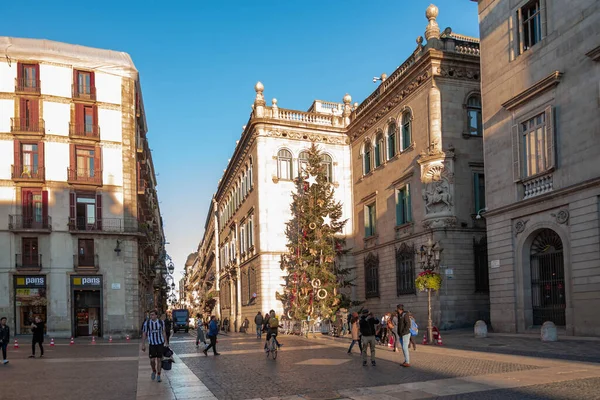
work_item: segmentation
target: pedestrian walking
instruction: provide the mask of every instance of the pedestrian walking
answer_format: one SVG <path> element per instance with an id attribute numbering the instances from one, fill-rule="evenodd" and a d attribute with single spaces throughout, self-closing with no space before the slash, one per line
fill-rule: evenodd
<path id="1" fill-rule="evenodd" d="M 376 366 L 375 356 L 376 350 L 375 351 L 376 344 L 375 333 L 376 335 L 377 325 L 381 322 L 371 313 L 366 309 L 362 311 L 362 315 L 359 322 L 360 332 L 362 335 L 362 354 L 363 366 L 367 366 L 367 346 L 370 346 L 371 354 L 371 365 Z"/>
<path id="2" fill-rule="evenodd" d="M 414 337 L 418 336 L 418 326 L 414 317 L 412 313 L 408 312 L 411 324 L 410 327 L 410 345 L 412 345 L 414 350 L 416 351 L 416 344 L 414 340 Z"/>
<path id="3" fill-rule="evenodd" d="M 404 310 L 404 304 L 397 304 L 397 314 L 395 318 L 397 318 L 397 332 L 400 342 L 402 349 L 403 354 L 405 359 L 402 365 L 404 367 L 410 367 L 410 362 L 409 347 L 411 334 L 410 331 L 411 323 L 408 312 Z"/>
<path id="4" fill-rule="evenodd" d="M 207 345 L 204 331 L 204 323 L 203 323 L 201 314 L 198 313 L 196 317 L 197 319 L 196 327 L 197 331 L 196 343 L 196 347 L 198 347 L 200 342 L 201 342 L 205 345 Z"/>
<path id="5" fill-rule="evenodd" d="M 210 317 L 209 329 L 208 332 L 208 337 L 210 341 L 209 346 L 204 349 L 203 352 L 207 357 L 208 350 L 212 348 L 215 356 L 221 355 L 217 351 L 216 346 L 217 340 L 217 336 L 219 332 L 217 321 L 214 315 Z"/>
<path id="6" fill-rule="evenodd" d="M 270 314 L 266 312 L 263 318 L 263 330 L 266 334 L 268 331 L 268 325 L 270 317 Z"/>
<path id="7" fill-rule="evenodd" d="M 255 316 L 254 320 L 256 327 L 256 332 L 257 338 L 261 339 L 262 335 L 263 325 L 263 317 L 260 311 L 258 311 L 256 316 Z"/>
<path id="8" fill-rule="evenodd" d="M 162 359 L 164 352 L 164 346 L 168 343 L 164 321 L 158 319 L 158 311 L 153 309 L 150 313 L 150 319 L 145 322 L 143 326 L 142 345 L 142 351 L 145 352 L 146 348 L 145 343 L 148 339 L 149 347 L 149 357 L 152 370 L 151 379 L 161 383 L 161 373 Z"/>
<path id="9" fill-rule="evenodd" d="M 2 364 L 4 365 L 8 364 L 7 355 L 7 348 L 10 341 L 10 330 L 7 324 L 7 318 L 3 316 L 0 320 L 0 346 L 2 350 Z"/>
<path id="10" fill-rule="evenodd" d="M 246 316 L 243 322 L 241 327 L 240 332 L 241 333 L 247 334 L 247 332 L 249 325 L 249 321 L 247 317 Z"/>
<path id="11" fill-rule="evenodd" d="M 38 344 L 40 349 L 40 358 L 42 358 L 44 354 L 43 342 L 44 340 L 44 323 L 41 318 L 38 316 L 34 318 L 34 323 L 31 324 L 31 329 L 33 334 L 32 345 L 32 355 L 28 358 L 35 358 L 35 345 Z"/>
<path id="12" fill-rule="evenodd" d="M 164 323 L 165 326 L 166 340 L 168 342 L 170 341 L 171 331 L 173 323 L 172 319 L 171 319 L 169 314 L 168 313 L 161 316 L 161 319 Z"/>
<path id="13" fill-rule="evenodd" d="M 351 315 L 350 320 L 350 331 L 352 336 L 352 340 L 349 348 L 347 354 L 351 354 L 352 349 L 355 344 L 358 343 L 360 353 L 362 353 L 362 346 L 360 338 L 359 319 L 358 313 L 355 312 Z"/>
<path id="14" fill-rule="evenodd" d="M 229 319 L 226 317 L 223 322 L 223 328 L 222 328 L 225 334 L 226 333 L 229 331 Z"/>

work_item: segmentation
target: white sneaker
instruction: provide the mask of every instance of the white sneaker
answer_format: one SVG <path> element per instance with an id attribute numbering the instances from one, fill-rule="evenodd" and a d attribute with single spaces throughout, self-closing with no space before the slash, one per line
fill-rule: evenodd
<path id="1" fill-rule="evenodd" d="M 3 360 L 2 364 L 4 364 L 2 365 L 8 364 L 9 361 L 7 360 Z"/>

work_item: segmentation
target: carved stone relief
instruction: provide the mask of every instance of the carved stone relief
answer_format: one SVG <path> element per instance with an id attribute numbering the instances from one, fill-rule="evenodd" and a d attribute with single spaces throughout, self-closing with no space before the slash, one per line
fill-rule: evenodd
<path id="1" fill-rule="evenodd" d="M 265 133 L 264 136 L 271 137 L 277 137 L 286 138 L 294 140 L 303 140 L 320 143 L 333 144 L 348 144 L 350 139 L 346 136 L 338 136 L 340 137 L 311 133 L 297 132 L 293 131 L 283 130 L 273 130 Z"/>
<path id="2" fill-rule="evenodd" d="M 517 236 L 525 230 L 528 220 L 517 220 L 514 226 L 515 230 L 515 236 Z"/>
<path id="3" fill-rule="evenodd" d="M 453 194 L 454 174 L 448 166 L 453 162 L 449 160 L 444 162 L 440 161 L 430 163 L 426 165 L 422 165 L 422 171 L 421 180 L 423 184 L 422 197 L 424 201 L 425 211 L 426 215 L 433 214 L 452 214 L 454 205 Z"/>
<path id="4" fill-rule="evenodd" d="M 457 217 L 446 217 L 444 218 L 437 218 L 425 220 L 423 223 L 423 227 L 426 229 L 441 228 L 451 228 L 457 225 Z"/>
<path id="5" fill-rule="evenodd" d="M 462 79 L 479 81 L 480 77 L 479 70 L 475 69 L 472 69 L 457 67 L 442 66 L 437 68 L 437 72 L 440 76 L 445 77 L 458 79 Z"/>
<path id="6" fill-rule="evenodd" d="M 568 223 L 569 217 L 569 213 L 567 209 L 562 209 L 555 213 L 551 213 L 551 216 L 555 217 L 557 223 L 560 224 L 564 224 Z"/>

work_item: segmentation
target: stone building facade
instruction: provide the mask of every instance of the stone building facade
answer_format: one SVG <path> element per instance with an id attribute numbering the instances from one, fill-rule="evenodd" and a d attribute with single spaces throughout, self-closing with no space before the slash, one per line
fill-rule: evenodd
<path id="1" fill-rule="evenodd" d="M 423 325 L 427 319 L 427 294 L 415 289 L 415 278 L 421 270 L 417 253 L 428 240 L 437 241 L 443 250 L 439 271 L 443 279 L 442 289 L 436 293 L 432 303 L 434 324 L 441 329 L 469 326 L 479 319 L 488 320 L 487 265 L 485 258 L 485 225 L 476 216 L 485 206 L 485 186 L 483 163 L 479 60 L 479 40 L 453 33 L 449 27 L 441 33 L 436 21 L 438 10 L 433 4 L 427 9 L 426 16 L 429 21 L 425 34 L 426 44 L 421 36 L 417 40 L 417 48 L 390 76 L 382 75 L 379 86 L 353 113 L 348 132 L 351 142 L 353 189 L 354 246 L 352 253 L 357 273 L 357 294 L 359 299 L 366 299 L 365 306 L 379 314 L 395 310 L 396 304 L 403 303 Z"/>
<path id="2" fill-rule="evenodd" d="M 600 321 L 597 310 L 600 306 L 600 164 L 597 159 L 600 152 L 600 41 L 600 4 L 593 0 L 566 2 L 554 0 L 479 0 L 479 13 L 482 56 L 482 81 L 487 209 L 488 248 L 490 263 L 490 286 L 491 320 L 494 330 L 502 332 L 524 332 L 547 321 L 552 321 L 567 335 L 600 335 Z"/>
<path id="3" fill-rule="evenodd" d="M 55 337 L 90 336 L 116 336 L 138 333 L 144 310 L 155 305 L 154 268 L 164 240 L 155 189 L 156 183 L 151 156 L 146 139 L 146 124 L 138 73 L 128 54 L 41 40 L 0 37 L 0 46 L 7 51 L 0 63 L 0 255 L 0 315 L 7 316 L 15 334 L 28 334 L 31 320 L 40 315 L 47 323 L 47 334 Z"/>

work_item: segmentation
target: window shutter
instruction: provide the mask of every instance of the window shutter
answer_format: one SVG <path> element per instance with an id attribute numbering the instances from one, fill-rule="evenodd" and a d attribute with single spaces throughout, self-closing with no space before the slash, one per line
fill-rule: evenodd
<path id="1" fill-rule="evenodd" d="M 14 142 L 14 164 L 15 168 L 19 167 L 21 164 L 21 145 L 20 141 L 15 139 Z"/>
<path id="2" fill-rule="evenodd" d="M 90 73 L 90 84 L 91 88 L 90 89 L 90 93 L 93 95 L 95 95 L 95 73 L 96 72 L 92 71 Z M 94 98 L 96 97 L 91 97 Z"/>
<path id="3" fill-rule="evenodd" d="M 17 65 L 17 80 L 18 86 L 20 86 L 22 85 L 23 73 L 23 67 L 22 63 L 18 62 Z"/>
<path id="4" fill-rule="evenodd" d="M 547 165 L 546 165 L 548 169 L 556 167 L 556 157 L 555 134 L 555 130 L 554 115 L 552 106 L 548 106 L 545 110 L 546 143 L 547 149 L 546 153 L 548 156 Z"/>
<path id="5" fill-rule="evenodd" d="M 412 220 L 412 208 L 411 199 L 410 188 L 410 184 L 407 184 L 406 187 L 406 195 L 405 193 L 406 199 L 406 222 L 411 222 Z"/>
<path id="6" fill-rule="evenodd" d="M 514 182 L 519 182 L 521 178 L 521 161 L 520 159 L 521 155 L 520 150 L 521 144 L 519 132 L 519 125 L 515 123 L 512 127 L 512 139 L 513 161 L 513 176 Z"/>
<path id="7" fill-rule="evenodd" d="M 75 218 L 76 220 L 76 196 L 75 192 L 70 192 L 69 195 L 69 211 L 70 221 L 71 225 L 76 223 Z"/>
<path id="8" fill-rule="evenodd" d="M 523 27 L 522 10 L 518 9 L 516 18 L 517 20 L 517 46 L 518 54 L 522 54 L 524 50 L 523 41 Z"/>
<path id="9" fill-rule="evenodd" d="M 78 72 L 76 69 L 73 69 L 73 97 L 76 97 L 76 93 L 77 95 L 79 93 L 79 89 Z"/>
<path id="10" fill-rule="evenodd" d="M 26 125 L 27 111 L 27 103 L 28 99 L 24 98 L 21 98 L 19 104 L 19 116 L 21 120 L 20 123 L 21 128 L 25 127 Z"/>
<path id="11" fill-rule="evenodd" d="M 48 224 L 44 223 L 47 222 L 48 218 L 48 192 L 49 191 L 46 190 L 42 191 L 42 216 L 45 227 Z"/>
<path id="12" fill-rule="evenodd" d="M 75 124 L 77 127 L 77 129 L 83 129 L 84 119 L 84 105 L 82 104 L 76 103 L 75 106 Z"/>
<path id="13" fill-rule="evenodd" d="M 541 25 L 540 23 L 541 29 L 541 36 L 540 40 L 547 36 L 547 28 L 546 7 L 546 0 L 540 0 L 540 19 Z"/>
<path id="14" fill-rule="evenodd" d="M 93 111 L 93 134 L 95 135 L 99 135 L 99 131 L 98 114 L 98 109 L 97 105 L 94 104 L 92 109 Z"/>
<path id="15" fill-rule="evenodd" d="M 75 178 L 77 175 L 76 171 L 77 167 L 76 160 L 76 148 L 74 144 L 70 144 L 70 175 L 69 173 L 68 179 Z"/>
<path id="16" fill-rule="evenodd" d="M 21 198 L 22 204 L 22 214 L 23 222 L 24 224 L 29 216 L 29 200 L 30 200 L 29 196 L 30 192 L 28 190 L 24 189 L 23 189 L 21 193 L 22 199 Z"/>
<path id="17" fill-rule="evenodd" d="M 102 230 L 102 194 L 97 192 L 96 197 L 96 225 L 97 229 Z"/>
<path id="18" fill-rule="evenodd" d="M 370 208 L 369 206 L 365 206 L 364 209 L 364 218 L 365 236 L 367 237 L 371 236 L 370 216 Z"/>
<path id="19" fill-rule="evenodd" d="M 44 177 L 45 169 L 45 150 L 44 143 L 45 142 L 41 141 L 37 143 L 38 145 L 38 171 L 42 174 L 39 174 L 43 177 Z"/>
<path id="20" fill-rule="evenodd" d="M 36 99 L 31 99 L 30 102 L 31 107 L 30 114 L 30 126 L 35 128 L 33 129 L 40 129 L 43 127 L 40 125 L 39 110 L 39 101 Z"/>
<path id="21" fill-rule="evenodd" d="M 102 160 L 102 148 L 96 144 L 94 154 L 94 176 L 101 180 L 102 178 L 102 164 L 101 166 Z"/>
<path id="22" fill-rule="evenodd" d="M 398 226 L 402 224 L 402 220 L 401 215 L 402 217 L 402 201 L 401 194 L 402 192 L 400 190 L 396 190 L 396 225 Z"/>

